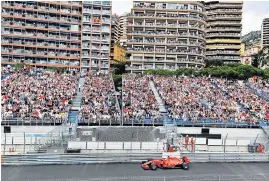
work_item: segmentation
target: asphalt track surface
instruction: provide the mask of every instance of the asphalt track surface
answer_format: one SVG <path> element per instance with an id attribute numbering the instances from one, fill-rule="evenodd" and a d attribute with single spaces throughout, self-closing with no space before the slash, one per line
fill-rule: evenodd
<path id="1" fill-rule="evenodd" d="M 102 180 L 110 180 L 117 181 L 121 180 L 132 181 L 162 181 L 164 176 L 168 177 L 172 177 L 175 179 L 166 179 L 170 181 L 189 180 L 196 180 L 194 181 L 202 180 L 206 181 L 215 180 L 225 180 L 229 181 L 238 180 L 249 180 L 253 181 L 257 180 L 262 181 L 269 181 L 269 163 L 191 163 L 189 170 L 174 169 L 172 170 L 165 170 L 159 169 L 155 171 L 144 171 L 140 166 L 140 164 L 109 164 L 75 165 L 58 165 L 34 166 L 2 167 L 1 171 L 2 175 L 1 177 L 2 181 L 74 181 L 86 181 L 99 179 Z M 222 179 L 217 179 L 220 174 Z M 151 177 L 157 177 L 154 179 L 148 179 Z M 179 178 L 186 177 L 183 179 Z M 126 179 L 119 179 L 124 178 Z"/>

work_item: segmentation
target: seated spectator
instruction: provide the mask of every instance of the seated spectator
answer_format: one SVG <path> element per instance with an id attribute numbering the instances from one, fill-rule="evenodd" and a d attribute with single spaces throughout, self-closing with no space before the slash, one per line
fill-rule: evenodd
<path id="1" fill-rule="evenodd" d="M 145 77 L 137 75 L 124 75 L 123 82 L 123 102 L 124 106 L 123 113 L 123 118 L 126 123 L 146 123 L 144 122 L 146 118 L 150 118 L 151 119 L 151 123 L 161 123 L 162 121 L 162 116 L 160 112 L 154 95 L 149 83 L 149 77 Z"/>
<path id="2" fill-rule="evenodd" d="M 245 108 L 246 112 L 248 113 L 251 118 L 251 122 L 255 122 L 259 120 L 263 120 L 268 119 L 269 114 L 268 107 L 268 102 L 257 95 L 243 83 L 241 84 L 237 82 L 239 81 L 229 81 L 222 79 L 217 79 L 218 80 L 216 82 L 220 85 L 222 89 L 228 92 L 229 96 L 231 96 L 233 100 L 236 100 L 241 106 Z M 246 116 L 242 115 L 240 115 L 244 118 Z"/>
<path id="3" fill-rule="evenodd" d="M 44 119 L 44 120 L 61 122 L 67 120 L 72 101 L 76 94 L 76 89 L 78 82 L 78 76 L 65 73 L 61 73 L 46 71 L 42 71 L 38 74 L 33 74 L 33 70 L 25 68 L 13 73 L 5 79 L 1 81 L 2 87 L 2 94 L 1 92 L 2 100 L 1 102 L 2 106 L 2 115 L 3 119 L 14 119 L 18 118 L 25 119 Z"/>
<path id="4" fill-rule="evenodd" d="M 113 80 L 109 76 L 105 75 L 89 75 L 85 77 L 85 82 L 83 91 L 82 104 L 81 109 L 79 115 L 79 121 L 86 123 L 97 123 L 104 124 L 104 123 L 108 124 L 112 123 L 113 124 L 120 124 L 121 119 L 120 118 L 120 112 L 119 108 L 116 103 L 117 103 L 116 97 Z"/>

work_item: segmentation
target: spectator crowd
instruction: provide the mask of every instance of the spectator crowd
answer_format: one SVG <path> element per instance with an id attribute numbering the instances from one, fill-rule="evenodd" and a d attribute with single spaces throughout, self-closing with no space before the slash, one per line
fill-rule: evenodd
<path id="1" fill-rule="evenodd" d="M 217 79 L 217 82 L 223 90 L 227 91 L 229 95 L 232 99 L 237 101 L 239 105 L 240 105 L 245 109 L 248 114 L 248 115 L 243 114 L 241 115 L 242 119 L 244 119 L 248 116 L 252 117 L 252 121 L 263 120 L 269 120 L 268 102 L 264 99 L 255 94 L 252 90 L 247 87 L 246 87 L 244 83 L 238 83 L 237 81 L 233 81 L 222 79 Z"/>
<path id="2" fill-rule="evenodd" d="M 191 121 L 196 122 L 201 121 L 205 121 L 209 120 L 213 122 L 224 122 L 228 120 L 228 118 L 240 119 L 240 114 L 241 110 L 239 105 L 237 105 L 235 101 L 224 95 L 222 91 L 214 87 L 212 80 L 205 77 L 197 77 L 193 78 L 187 77 L 154 77 L 154 81 L 159 93 L 164 101 L 167 107 L 168 113 L 169 118 L 175 120 Z"/>
<path id="3" fill-rule="evenodd" d="M 38 120 L 41 119 L 46 120 L 60 122 L 67 120 L 69 111 L 73 100 L 76 94 L 76 90 L 78 78 L 75 74 L 62 73 L 47 71 L 42 71 L 38 73 L 34 73 L 32 69 L 25 68 L 18 71 L 11 73 L 12 74 L 1 81 L 1 94 L 2 118 L 5 119 L 17 119 L 15 118 L 26 120 L 30 119 L 34 119 Z"/>
<path id="4" fill-rule="evenodd" d="M 24 68 L 11 73 L 6 69 L 2 69 L 2 74 L 6 76 L 1 80 L 2 92 L 1 91 L 2 119 L 44 120 L 60 122 L 66 121 L 78 88 L 82 98 L 78 118 L 81 123 L 119 124 L 123 121 L 124 124 L 162 123 L 166 115 L 160 112 L 158 103 L 154 94 L 154 86 L 164 102 L 167 112 L 167 116 L 170 120 L 196 123 L 200 122 L 227 123 L 231 122 L 240 123 L 255 123 L 259 121 L 269 121 L 269 116 L 268 103 L 264 98 L 259 96 L 242 81 L 221 79 L 202 76 L 203 77 L 167 76 L 154 76 L 129 74 L 123 75 L 122 90 L 122 110 L 120 109 L 118 101 L 118 96 L 111 76 L 100 74 L 86 74 L 84 86 L 78 84 L 79 74 L 62 73 L 43 70 L 38 73 L 34 72 L 31 68 Z M 268 94 L 269 90 L 268 81 L 254 78 L 249 80 L 250 85 Z"/>
<path id="5" fill-rule="evenodd" d="M 150 86 L 150 77 L 146 76 L 134 75 L 129 74 L 131 75 L 124 75 L 123 80 L 123 118 L 125 123 L 144 123 L 145 119 L 149 118 L 152 122 L 156 123 L 160 123 L 162 120 L 162 116 L 160 112 L 159 113 L 159 108 L 156 99 Z"/>
<path id="6" fill-rule="evenodd" d="M 257 89 L 255 90 L 259 90 L 262 94 L 268 98 L 269 98 L 269 80 L 263 80 L 258 77 L 252 77 L 254 78 L 249 79 L 249 84 L 253 87 Z"/>
<path id="7" fill-rule="evenodd" d="M 79 114 L 79 120 L 84 123 L 96 123 L 119 124 L 121 120 L 120 117 L 120 110 L 117 104 L 117 97 L 112 78 L 107 75 L 94 75 L 88 74 L 85 79 L 84 87 L 83 91 L 82 104 Z"/>

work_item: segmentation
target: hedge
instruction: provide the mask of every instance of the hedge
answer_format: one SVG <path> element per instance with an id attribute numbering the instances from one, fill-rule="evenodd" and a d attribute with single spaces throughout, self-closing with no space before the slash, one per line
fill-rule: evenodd
<path id="1" fill-rule="evenodd" d="M 152 69 L 145 71 L 145 74 L 160 75 L 171 75 L 169 76 L 176 75 L 184 75 L 188 76 L 193 75 L 195 76 L 210 75 L 213 77 L 220 77 L 237 79 L 244 80 L 251 77 L 255 76 L 260 76 L 264 78 L 269 78 L 269 69 L 267 69 L 263 70 L 250 65 L 234 64 L 230 64 L 232 65 L 218 66 L 214 67 L 204 68 L 198 70 L 185 68 L 181 69 L 178 69 L 174 71 L 170 70 L 156 69 Z"/>

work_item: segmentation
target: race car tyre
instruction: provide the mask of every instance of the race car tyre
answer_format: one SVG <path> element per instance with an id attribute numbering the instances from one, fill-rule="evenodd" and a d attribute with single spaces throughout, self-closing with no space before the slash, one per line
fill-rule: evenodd
<path id="1" fill-rule="evenodd" d="M 146 163 L 148 161 L 142 161 L 142 164 Z"/>
<path id="2" fill-rule="evenodd" d="M 149 159 L 148 160 L 148 161 L 152 161 L 154 159 L 151 158 Z"/>
<path id="3" fill-rule="evenodd" d="M 153 163 L 152 162 L 149 166 L 150 169 L 152 170 L 156 170 L 157 169 L 157 165 Z"/>
<path id="4" fill-rule="evenodd" d="M 188 170 L 189 168 L 189 164 L 185 162 L 182 163 L 182 167 L 184 170 Z"/>

